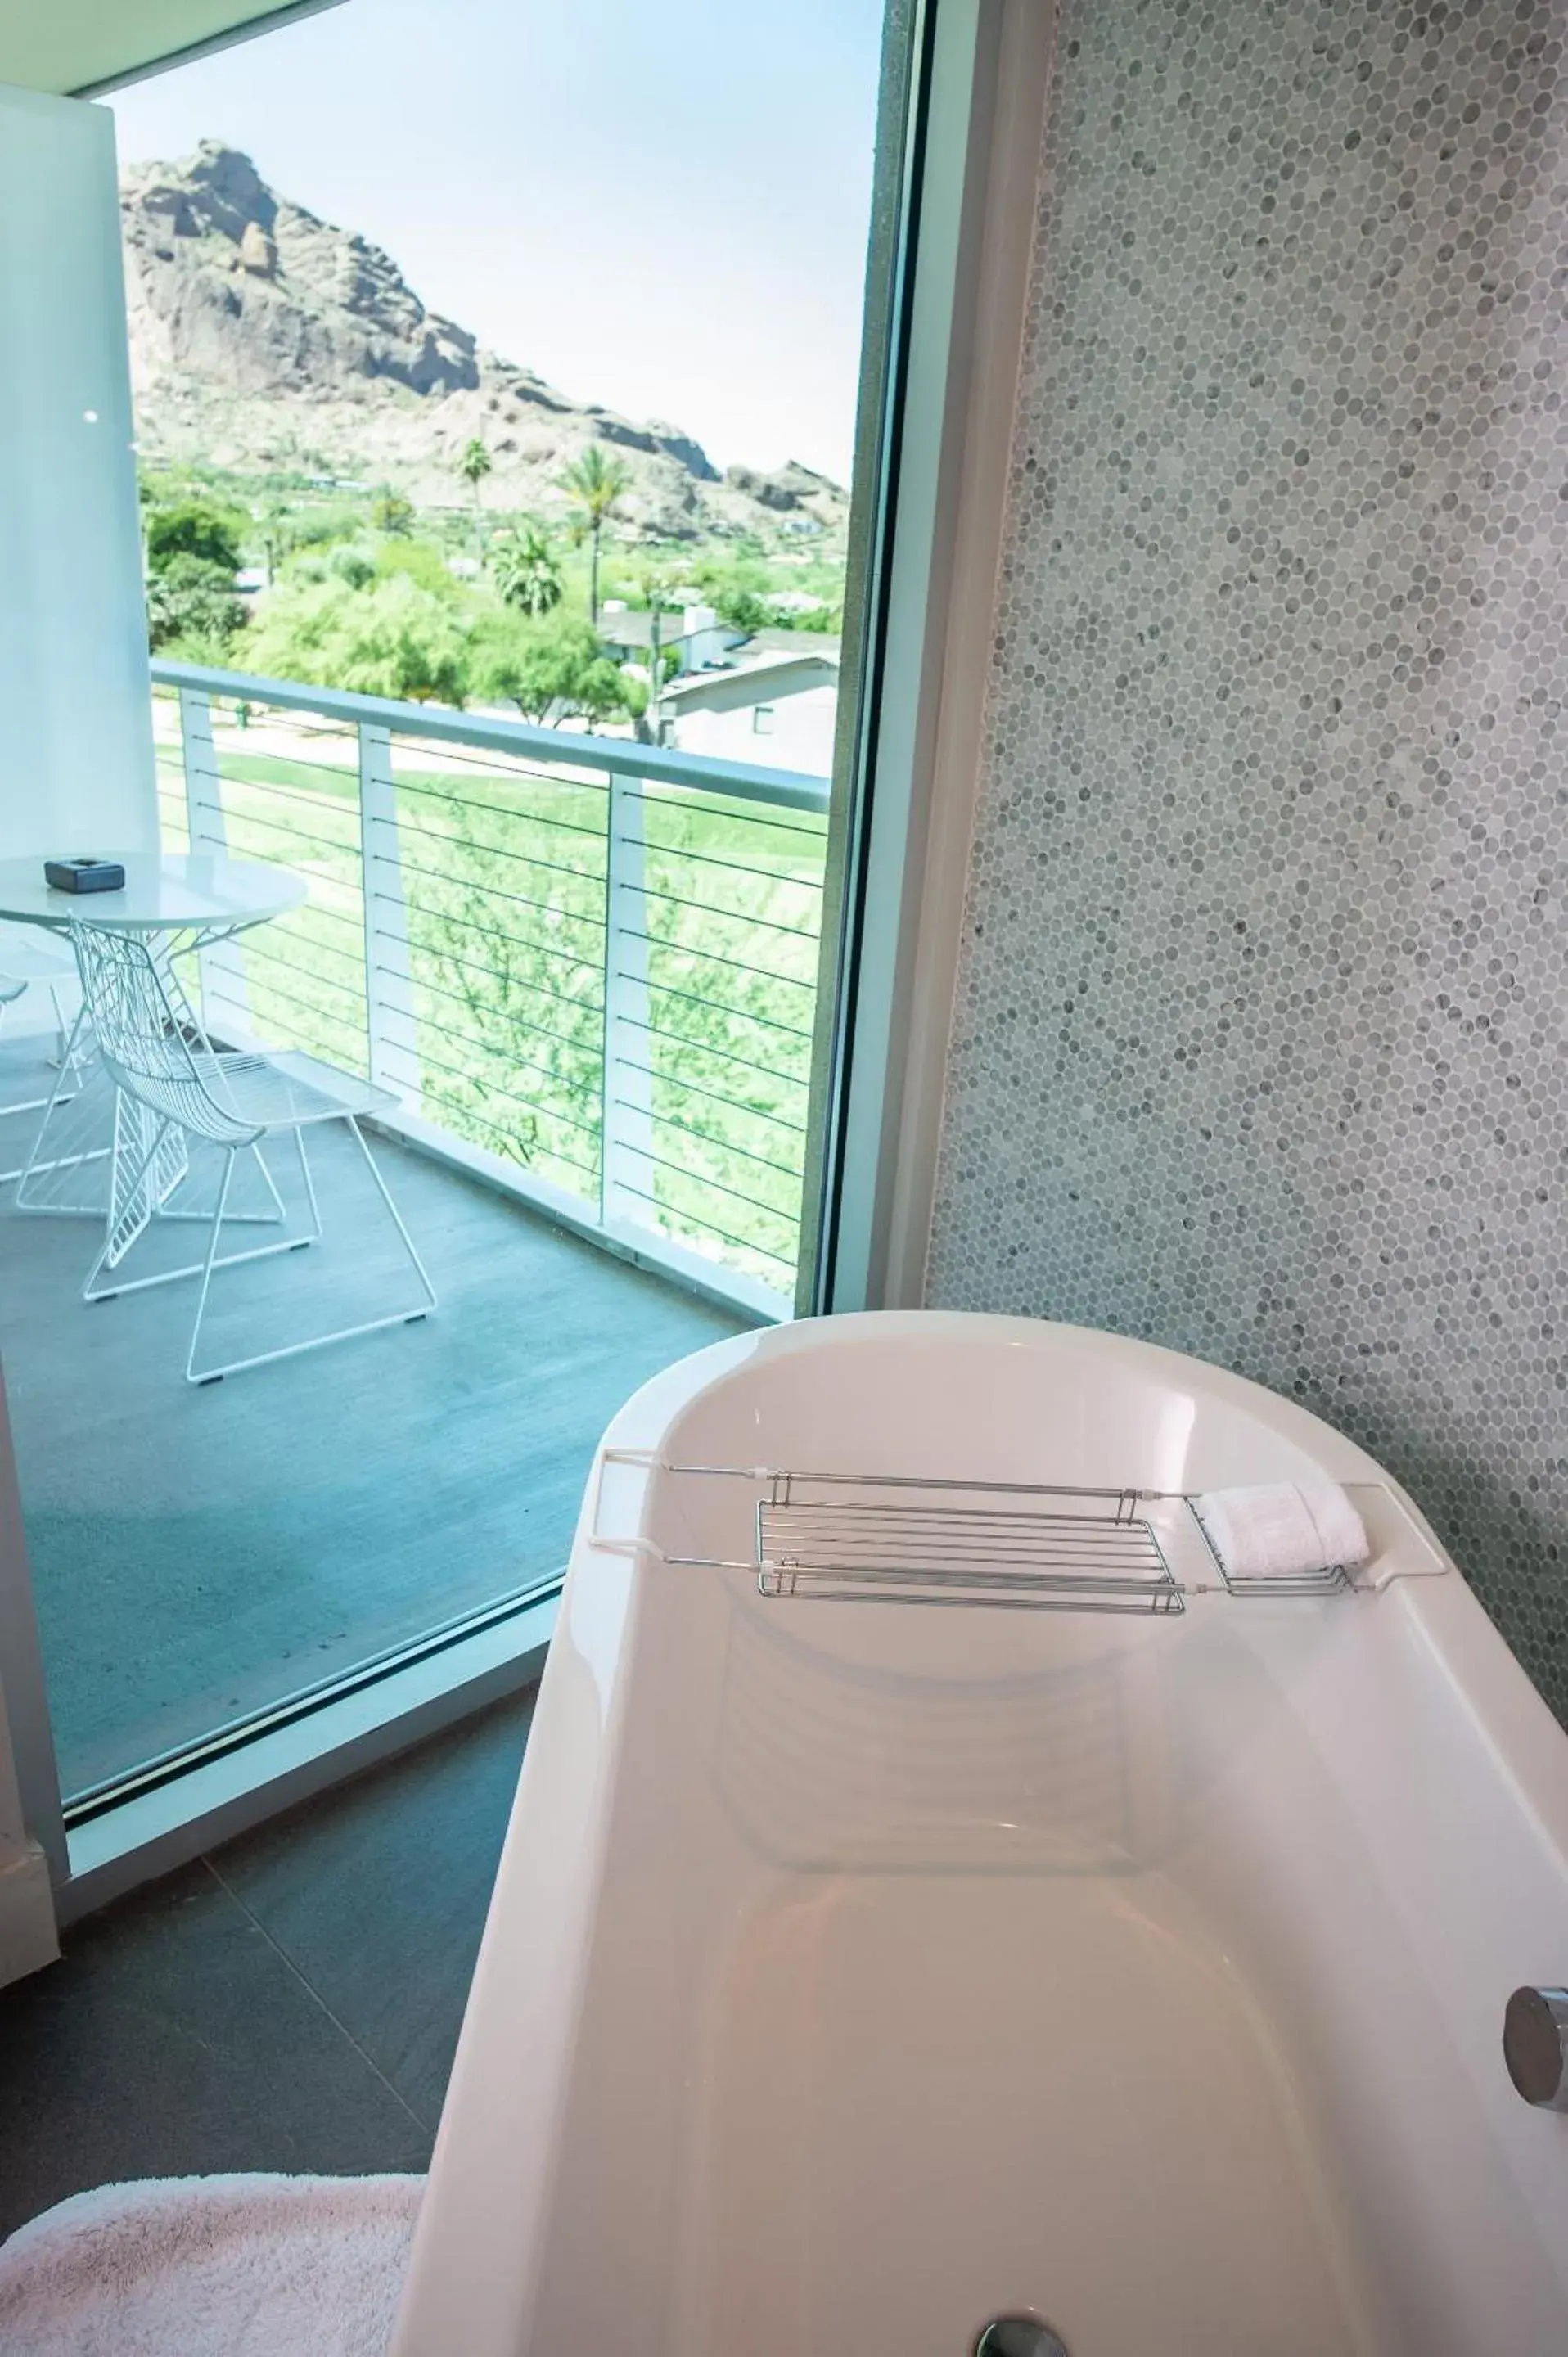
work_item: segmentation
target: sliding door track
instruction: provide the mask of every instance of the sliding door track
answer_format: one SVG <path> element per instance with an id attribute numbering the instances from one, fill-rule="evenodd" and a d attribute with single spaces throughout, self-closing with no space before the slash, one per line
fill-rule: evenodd
<path id="1" fill-rule="evenodd" d="M 370 1656 L 349 1668 L 298 1689 L 278 1702 L 239 1717 L 75 1793 L 64 1803 L 63 1814 L 68 1833 L 317 1713 L 492 1631 L 559 1596 L 565 1574 L 564 1568 L 523 1588 L 510 1591 L 411 1640 Z"/>

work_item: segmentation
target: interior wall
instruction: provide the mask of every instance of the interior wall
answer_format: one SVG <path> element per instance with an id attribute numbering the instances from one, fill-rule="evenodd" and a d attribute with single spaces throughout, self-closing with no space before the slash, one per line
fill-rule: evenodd
<path id="1" fill-rule="evenodd" d="M 1062 0 L 994 654 L 983 798 L 969 898 L 927 1297 L 934 1305 L 1017 1310 L 1139 1334 L 1230 1365 L 1306 1403 L 1369 1447 L 1413 1490 L 1553 1706 L 1568 1717 L 1568 1228 L 1563 1187 L 1568 1158 L 1568 805 L 1562 709 L 1568 624 L 1563 290 L 1568 114 L 1558 13 L 1535 0 L 1411 8 L 1302 0 Z"/>
<path id="2" fill-rule="evenodd" d="M 0 858 L 156 849 L 157 816 L 113 116 L 103 108 L 0 86 Z"/>

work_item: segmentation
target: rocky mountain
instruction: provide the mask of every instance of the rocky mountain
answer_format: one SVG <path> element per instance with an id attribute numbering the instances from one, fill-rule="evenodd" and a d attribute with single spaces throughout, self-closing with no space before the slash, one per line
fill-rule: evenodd
<path id="1" fill-rule="evenodd" d="M 456 476 L 456 459 L 473 437 L 483 438 L 494 464 L 479 492 L 488 506 L 549 512 L 566 504 L 557 478 L 590 441 L 614 446 L 631 475 L 628 520 L 667 536 L 795 529 L 809 538 L 841 526 L 848 501 L 839 486 L 795 463 L 770 474 L 736 466 L 722 477 L 694 438 L 671 425 L 637 422 L 560 393 L 532 371 L 480 348 L 469 330 L 426 309 L 389 255 L 360 236 L 325 222 L 266 186 L 248 156 L 209 140 L 181 164 L 145 163 L 123 175 L 121 192 L 132 361 L 140 444 L 147 458 L 201 462 L 244 473 L 280 468 L 394 487 L 419 503 L 454 505 L 467 497 Z"/>

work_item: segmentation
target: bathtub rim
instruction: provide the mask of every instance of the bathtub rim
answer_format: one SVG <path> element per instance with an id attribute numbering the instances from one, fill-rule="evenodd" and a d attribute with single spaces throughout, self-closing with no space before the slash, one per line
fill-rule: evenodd
<path id="1" fill-rule="evenodd" d="M 1460 1707 L 1473 1719 L 1499 1775 L 1551 1846 L 1568 1860 L 1568 1778 L 1562 1773 L 1564 1731 L 1412 1495 L 1370 1453 L 1316 1413 L 1251 1378 L 1186 1352 L 1120 1333 L 1008 1313 L 919 1309 L 860 1311 L 797 1319 L 710 1344 L 655 1374 L 634 1393 L 606 1429 L 594 1460 L 572 1562 L 590 1542 L 600 1466 L 609 1449 L 657 1454 L 674 1423 L 753 1359 L 796 1356 L 904 1334 L 912 1339 L 991 1339 L 1021 1350 L 1077 1351 L 1149 1374 L 1201 1385 L 1208 1399 L 1245 1411 L 1317 1458 L 1333 1480 L 1376 1481 L 1385 1485 L 1444 1565 L 1443 1577 L 1394 1577 L 1381 1600 L 1405 1616 Z M 639 1516 L 647 1501 L 647 1476 L 639 1481 Z M 1248 1601 L 1220 1609 L 1259 1609 Z"/>

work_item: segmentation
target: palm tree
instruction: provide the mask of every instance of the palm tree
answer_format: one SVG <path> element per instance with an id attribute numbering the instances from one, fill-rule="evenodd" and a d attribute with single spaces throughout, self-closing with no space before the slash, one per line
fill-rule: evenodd
<path id="1" fill-rule="evenodd" d="M 607 459 L 601 447 L 596 441 L 588 445 L 562 478 L 562 487 L 566 490 L 582 511 L 584 524 L 591 543 L 590 591 L 590 620 L 596 630 L 598 615 L 599 555 L 601 531 L 630 484 L 629 471 L 620 459 Z"/>
<path id="2" fill-rule="evenodd" d="M 474 503 L 476 555 L 482 560 L 482 546 L 479 492 L 480 483 L 493 471 L 493 460 L 483 440 L 476 436 L 469 440 L 456 463 L 456 473 L 469 487 Z"/>
<path id="3" fill-rule="evenodd" d="M 293 544 L 293 511 L 285 500 L 274 495 L 252 511 L 260 525 L 266 585 L 270 589 L 274 584 L 279 568 Z"/>
<path id="4" fill-rule="evenodd" d="M 658 742 L 660 695 L 663 687 L 662 619 L 670 605 L 669 594 L 672 577 L 667 566 L 652 561 L 642 567 L 638 576 L 638 585 L 647 601 L 650 618 L 649 702 L 645 716 L 651 741 Z"/>
<path id="5" fill-rule="evenodd" d="M 492 555 L 492 575 L 502 600 L 532 618 L 542 617 L 559 605 L 563 592 L 562 580 L 546 537 L 536 523 L 526 522 L 495 546 Z"/>

